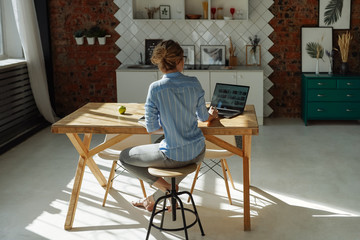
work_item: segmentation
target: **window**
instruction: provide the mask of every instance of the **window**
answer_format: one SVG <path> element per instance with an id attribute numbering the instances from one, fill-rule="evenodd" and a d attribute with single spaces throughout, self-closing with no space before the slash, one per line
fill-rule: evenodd
<path id="1" fill-rule="evenodd" d="M 2 19 L 2 13 L 3 7 L 2 9 L 2 5 L 0 2 L 0 59 L 1 59 L 5 58 L 3 57 L 4 53 L 3 48 L 3 38 L 2 23 L 3 22 Z"/>
<path id="2" fill-rule="evenodd" d="M 10 58 L 23 59 L 24 56 L 20 39 L 17 29 L 15 20 L 14 13 L 12 6 L 12 1 L 1 1 L 0 2 L 0 60 L 3 59 Z"/>

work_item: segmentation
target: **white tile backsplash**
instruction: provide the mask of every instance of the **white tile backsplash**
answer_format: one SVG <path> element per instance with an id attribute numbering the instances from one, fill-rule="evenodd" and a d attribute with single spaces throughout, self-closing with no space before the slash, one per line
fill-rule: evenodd
<path id="1" fill-rule="evenodd" d="M 245 65 L 245 45 L 249 44 L 249 36 L 253 36 L 256 34 L 261 37 L 262 55 L 262 66 L 264 70 L 264 82 L 267 82 L 265 92 L 272 86 L 268 76 L 272 73 L 272 69 L 268 64 L 274 56 L 267 51 L 274 43 L 267 37 L 273 32 L 273 28 L 269 25 L 269 21 L 275 16 L 267 9 L 275 2 L 272 0 L 249 0 L 249 20 L 235 21 L 228 21 L 220 20 L 216 21 L 210 20 L 161 20 L 157 19 L 149 20 L 132 20 L 132 0 L 113 0 L 119 7 L 119 11 L 115 13 L 115 16 L 121 23 L 115 28 L 121 37 L 116 43 L 121 50 L 117 57 L 120 62 L 124 64 L 132 64 L 137 63 L 140 59 L 140 52 L 144 57 L 145 43 L 145 39 L 172 39 L 184 45 L 195 45 L 196 59 L 196 63 L 199 64 L 200 56 L 200 45 L 225 45 L 229 48 L 229 36 L 231 36 L 233 44 L 237 49 L 238 61 L 240 65 Z M 265 116 L 271 115 L 272 109 L 268 106 L 266 106 Z M 265 99 L 270 99 L 269 96 Z"/>

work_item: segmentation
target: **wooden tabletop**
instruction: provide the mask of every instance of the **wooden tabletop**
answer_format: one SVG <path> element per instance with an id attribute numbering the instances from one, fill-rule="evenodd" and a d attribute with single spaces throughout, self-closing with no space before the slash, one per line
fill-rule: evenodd
<path id="1" fill-rule="evenodd" d="M 138 123 L 138 119 L 144 115 L 144 104 L 134 103 L 88 103 L 82 107 L 52 125 L 51 131 L 54 133 L 84 133 L 113 134 L 118 134 L 122 133 L 127 134 L 147 134 L 146 129 Z M 206 122 L 199 122 L 199 126 L 205 135 L 258 135 L 259 131 L 254 105 L 247 105 L 243 114 L 230 119 L 221 118 L 214 120 L 208 127 Z M 126 113 L 122 115 L 118 113 L 118 107 L 122 105 L 126 106 Z"/>

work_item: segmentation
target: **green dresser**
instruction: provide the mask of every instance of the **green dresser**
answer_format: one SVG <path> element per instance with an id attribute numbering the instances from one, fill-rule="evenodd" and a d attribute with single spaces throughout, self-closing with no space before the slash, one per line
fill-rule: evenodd
<path id="1" fill-rule="evenodd" d="M 355 120 L 360 119 L 360 76 L 334 75 L 322 74 L 318 75 L 312 74 L 302 74 L 302 117 L 306 126 L 309 119 L 310 120 Z"/>

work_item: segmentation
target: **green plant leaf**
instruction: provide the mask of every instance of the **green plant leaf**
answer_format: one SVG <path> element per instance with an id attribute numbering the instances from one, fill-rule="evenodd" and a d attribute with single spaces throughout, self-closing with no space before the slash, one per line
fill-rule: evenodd
<path id="1" fill-rule="evenodd" d="M 315 42 L 308 42 L 306 45 L 306 50 L 310 57 L 313 58 L 317 58 L 317 53 L 318 53 L 317 49 L 319 48 L 320 50 L 319 54 L 319 58 L 322 59 L 324 54 L 324 49 L 319 43 Z"/>
<path id="2" fill-rule="evenodd" d="M 330 0 L 328 4 L 325 9 L 324 16 L 324 21 L 325 25 L 331 25 L 337 22 L 341 16 L 342 14 L 343 4 L 343 0 Z"/>

